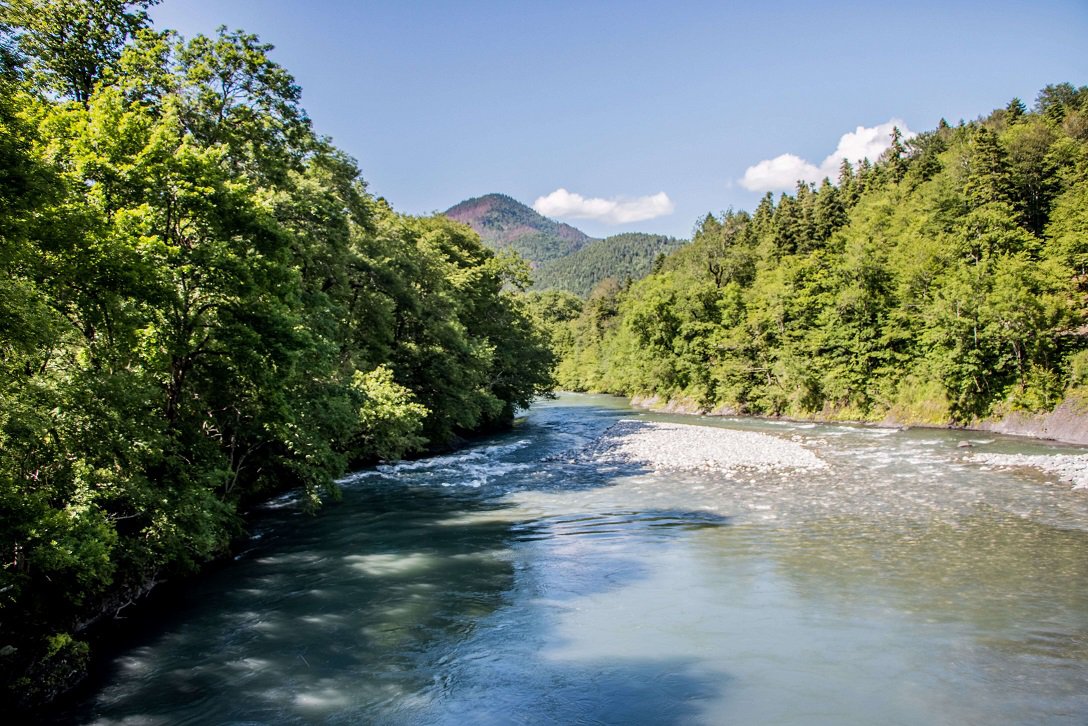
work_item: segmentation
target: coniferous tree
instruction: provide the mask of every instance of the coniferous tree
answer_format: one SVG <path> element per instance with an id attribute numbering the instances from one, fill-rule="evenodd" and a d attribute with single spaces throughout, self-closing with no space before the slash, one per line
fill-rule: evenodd
<path id="1" fill-rule="evenodd" d="M 967 165 L 968 171 L 964 184 L 964 191 L 969 204 L 976 208 L 989 203 L 999 203 L 1008 204 L 1011 200 L 1013 186 L 1006 153 L 996 135 L 984 126 L 978 125 L 974 131 L 970 141 Z"/>
<path id="2" fill-rule="evenodd" d="M 1005 109 L 1004 121 L 1009 125 L 1015 124 L 1022 120 L 1027 111 L 1026 106 L 1018 97 L 1014 97 L 1008 104 Z"/>
<path id="3" fill-rule="evenodd" d="M 826 242 L 831 236 L 833 232 L 845 224 L 847 220 L 846 210 L 841 200 L 842 192 L 832 184 L 829 179 L 825 177 L 816 196 L 813 220 L 813 235 L 815 240 L 821 243 Z"/>
<path id="4" fill-rule="evenodd" d="M 792 254 L 801 249 L 804 241 L 804 221 L 802 209 L 796 199 L 784 193 L 780 198 L 774 212 L 773 225 L 773 246 L 781 254 Z"/>
<path id="5" fill-rule="evenodd" d="M 860 193 L 856 179 L 853 166 L 849 160 L 844 158 L 840 164 L 837 183 L 844 208 L 848 209 L 854 206 Z"/>
<path id="6" fill-rule="evenodd" d="M 1088 100 L 1088 86 L 1083 86 L 1078 88 L 1067 82 L 1048 85 L 1041 90 L 1037 96 L 1034 108 L 1047 119 L 1057 124 L 1062 123 L 1069 111 L 1084 110 L 1084 105 Z"/>
<path id="7" fill-rule="evenodd" d="M 797 236 L 798 240 L 798 248 L 802 251 L 809 251 L 814 248 L 816 240 L 814 230 L 814 225 L 816 198 L 816 194 L 813 188 L 806 182 L 798 182 L 796 188 L 795 199 L 797 206 L 799 223 Z"/>
<path id="8" fill-rule="evenodd" d="M 907 165 L 905 148 L 902 141 L 902 133 L 896 125 L 891 133 L 891 143 L 882 156 L 883 166 L 891 180 L 896 183 L 900 182 L 906 172 Z"/>

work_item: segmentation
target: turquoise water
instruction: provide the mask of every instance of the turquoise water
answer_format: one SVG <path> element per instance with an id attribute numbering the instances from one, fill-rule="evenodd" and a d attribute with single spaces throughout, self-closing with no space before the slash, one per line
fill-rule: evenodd
<path id="1" fill-rule="evenodd" d="M 232 565 L 203 577 L 107 668 L 98 691 L 77 709 L 73 720 L 84 723 L 651 724 L 1083 724 L 1088 722 L 1088 494 L 1035 470 L 996 470 L 971 460 L 975 453 L 1081 453 L 1083 449 L 969 433 L 672 417 L 633 413 L 617 398 L 569 395 L 536 406 L 514 431 L 455 454 L 361 472 L 345 480 L 343 500 L 308 518 L 289 497 L 271 503 L 258 519 L 250 546 Z M 636 466 L 607 467 L 541 460 L 587 443 L 622 416 L 755 430 L 796 441 L 817 453 L 829 466 L 819 471 L 733 474 L 655 474 Z"/>

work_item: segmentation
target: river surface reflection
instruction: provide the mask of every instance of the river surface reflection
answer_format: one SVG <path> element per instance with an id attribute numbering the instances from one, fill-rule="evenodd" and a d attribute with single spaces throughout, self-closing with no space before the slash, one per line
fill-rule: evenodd
<path id="1" fill-rule="evenodd" d="M 973 461 L 973 453 L 1082 453 L 1074 447 L 967 433 L 676 417 L 631 412 L 619 398 L 565 395 L 535 407 L 513 432 L 456 454 L 361 472 L 344 481 L 344 500 L 308 518 L 288 498 L 272 503 L 258 522 L 251 548 L 230 566 L 201 579 L 137 643 L 114 659 L 98 691 L 73 715 L 76 722 L 109 724 L 208 723 L 530 724 L 561 723 L 913 724 L 1084 723 L 1088 720 L 1088 494 L 1035 470 L 996 470 Z M 830 465 L 819 471 L 722 474 L 655 474 L 641 468 L 543 460 L 586 444 L 623 416 L 760 431 L 793 440 L 814 451 Z"/>

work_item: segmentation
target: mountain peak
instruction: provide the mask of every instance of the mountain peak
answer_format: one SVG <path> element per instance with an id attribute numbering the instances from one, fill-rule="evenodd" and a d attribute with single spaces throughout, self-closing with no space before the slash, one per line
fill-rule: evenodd
<path id="1" fill-rule="evenodd" d="M 463 201 L 444 212 L 445 216 L 469 225 L 479 234 L 484 242 L 495 249 L 512 248 L 533 265 L 571 254 L 593 240 L 575 227 L 546 218 L 528 206 L 504 194 L 492 193 Z"/>
<path id="2" fill-rule="evenodd" d="M 584 297 L 601 280 L 611 277 L 621 281 L 629 278 L 640 279 L 650 272 L 654 259 L 661 253 L 669 253 L 681 245 L 682 241 L 660 235 L 625 233 L 602 239 L 591 238 L 576 228 L 544 217 L 526 205 L 504 194 L 493 193 L 463 201 L 444 212 L 445 217 L 467 224 L 477 232 L 485 244 L 493 249 L 511 248 L 534 267 L 535 289 L 565 289 Z"/>

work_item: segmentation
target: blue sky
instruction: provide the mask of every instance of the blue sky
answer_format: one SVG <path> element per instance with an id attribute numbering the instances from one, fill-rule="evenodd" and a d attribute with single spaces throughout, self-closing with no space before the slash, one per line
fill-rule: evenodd
<path id="1" fill-rule="evenodd" d="M 894 121 L 916 132 L 932 129 L 943 116 L 953 123 L 982 115 L 1018 96 L 1030 106 L 1038 90 L 1048 83 L 1088 84 L 1088 0 L 1042 2 L 742 3 L 716 2 L 472 2 L 301 0 L 166 0 L 151 12 L 157 28 L 174 28 L 187 37 L 213 32 L 219 24 L 252 32 L 277 47 L 271 56 L 296 76 L 315 128 L 357 159 L 372 192 L 387 198 L 397 210 L 418 215 L 441 210 L 469 197 L 499 191 L 539 207 L 597 237 L 637 230 L 687 237 L 697 219 L 709 212 L 753 208 L 765 188 L 794 173 L 815 173 L 836 149 L 858 148 L 866 133 L 842 136 Z"/>

